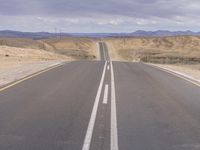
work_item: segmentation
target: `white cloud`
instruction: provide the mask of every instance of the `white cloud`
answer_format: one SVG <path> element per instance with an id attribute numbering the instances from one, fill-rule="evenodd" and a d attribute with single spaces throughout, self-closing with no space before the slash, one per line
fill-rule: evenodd
<path id="1" fill-rule="evenodd" d="M 99 19 L 96 19 L 92 21 L 95 22 L 93 23 L 100 25 L 111 25 L 118 26 L 122 24 L 123 22 L 124 24 L 124 20 L 120 19 L 102 19 L 104 20 L 101 19 L 97 20 Z"/>
<path id="2" fill-rule="evenodd" d="M 132 32 L 139 29 L 150 30 L 160 30 L 164 29 L 175 30 L 191 30 L 195 31 L 199 30 L 200 26 L 200 1 L 196 0 L 190 0 L 190 2 L 187 0 L 126 0 L 122 1 L 116 0 L 102 0 L 101 2 L 96 0 L 87 0 L 83 3 L 80 3 L 80 0 L 63 0 L 59 1 L 51 0 L 47 1 L 47 0 L 42 1 L 36 0 L 32 2 L 27 3 L 27 5 L 31 4 L 32 6 L 30 13 L 26 8 L 24 10 L 25 4 L 20 3 L 21 0 L 6 0 L 8 1 L 1 4 L 8 7 L 6 4 L 9 1 L 19 2 L 14 4 L 18 7 L 13 6 L 12 5 L 13 9 L 4 9 L 0 5 L 0 30 L 9 29 L 15 30 L 30 31 L 43 31 L 54 32 L 54 28 L 62 29 L 63 32 Z M 65 6 L 65 2 L 69 2 L 67 6 Z"/>

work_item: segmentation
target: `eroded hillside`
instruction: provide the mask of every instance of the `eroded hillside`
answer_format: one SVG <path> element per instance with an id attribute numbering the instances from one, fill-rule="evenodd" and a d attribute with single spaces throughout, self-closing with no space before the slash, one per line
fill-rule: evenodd
<path id="1" fill-rule="evenodd" d="M 200 37 L 190 36 L 175 36 L 173 37 L 158 37 L 128 38 L 113 38 L 107 39 L 107 43 L 108 43 L 110 49 L 110 53 L 111 57 L 115 60 L 132 61 L 140 61 L 156 63 L 200 63 Z"/>
<path id="2" fill-rule="evenodd" d="M 73 59 L 82 60 L 84 59 L 89 60 L 93 60 L 98 58 L 98 48 L 95 40 L 94 39 L 84 38 L 79 38 L 65 37 L 67 38 L 57 39 L 56 38 L 50 39 L 42 40 L 39 42 L 44 43 L 44 47 L 43 49 L 55 52 L 56 53 L 57 53 L 72 57 Z"/>
<path id="3" fill-rule="evenodd" d="M 52 52 L 70 57 L 71 59 L 78 60 L 82 60 L 84 59 L 89 60 L 93 60 L 98 58 L 99 56 L 97 46 L 95 39 L 83 38 L 74 38 L 72 37 L 60 38 L 56 37 L 58 38 L 53 38 L 47 39 L 37 40 L 22 38 L 0 38 L 0 45 L 8 46 L 13 47 L 23 48 L 34 49 L 40 49 Z"/>

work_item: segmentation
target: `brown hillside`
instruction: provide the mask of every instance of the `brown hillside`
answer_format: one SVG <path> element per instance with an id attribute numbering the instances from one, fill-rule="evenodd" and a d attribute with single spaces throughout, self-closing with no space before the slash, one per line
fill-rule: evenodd
<path id="1" fill-rule="evenodd" d="M 0 38 L 0 46 L 6 46 L 22 48 L 37 49 L 41 49 L 59 54 L 61 54 L 72 58 L 73 59 L 78 59 L 76 60 L 83 59 L 88 59 L 90 60 L 98 58 L 98 52 L 96 42 L 95 40 L 87 38 L 73 38 L 70 37 L 66 38 L 61 38 L 63 39 L 56 38 L 40 40 L 36 40 L 23 38 Z"/>
<path id="2" fill-rule="evenodd" d="M 132 61 L 138 60 L 146 62 L 161 63 L 200 63 L 200 37 L 190 36 L 175 36 L 173 37 L 148 37 L 141 38 L 137 37 L 133 38 L 111 38 L 107 40 L 107 42 L 111 50 L 110 55 L 111 53 L 111 57 L 115 60 L 119 60 Z"/>
<path id="3" fill-rule="evenodd" d="M 43 49 L 45 49 L 61 54 L 65 55 L 70 56 L 75 59 L 90 59 L 88 60 L 96 59 L 98 56 L 98 51 L 96 41 L 92 39 L 86 38 L 78 38 L 66 37 L 68 38 L 56 39 L 57 38 L 43 40 L 42 42 L 46 43 L 46 44 L 51 46 L 53 48 L 51 49 L 50 49 L 46 47 Z"/>

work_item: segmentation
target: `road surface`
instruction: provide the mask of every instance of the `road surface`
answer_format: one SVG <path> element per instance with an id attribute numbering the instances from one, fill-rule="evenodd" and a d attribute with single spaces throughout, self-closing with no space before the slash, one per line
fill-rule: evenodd
<path id="1" fill-rule="evenodd" d="M 68 63 L 23 81 L 0 92 L 0 150 L 200 150 L 200 88 L 192 83 L 165 72 L 141 63 L 115 62 L 111 62 L 109 56 L 106 44 L 101 42 L 99 46 L 101 55 L 101 61 L 81 61 Z"/>

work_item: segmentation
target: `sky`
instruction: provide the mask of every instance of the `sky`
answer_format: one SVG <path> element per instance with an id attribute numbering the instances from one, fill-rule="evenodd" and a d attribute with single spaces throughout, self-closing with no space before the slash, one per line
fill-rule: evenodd
<path id="1" fill-rule="evenodd" d="M 168 30 L 172 31 L 183 30 L 200 31 L 200 0 L 0 0 L 0 30 L 15 30 L 20 31 L 41 32 L 57 32 L 80 33 L 108 33 L 133 32 L 137 30 L 146 30 L 150 31 L 161 30 Z"/>

